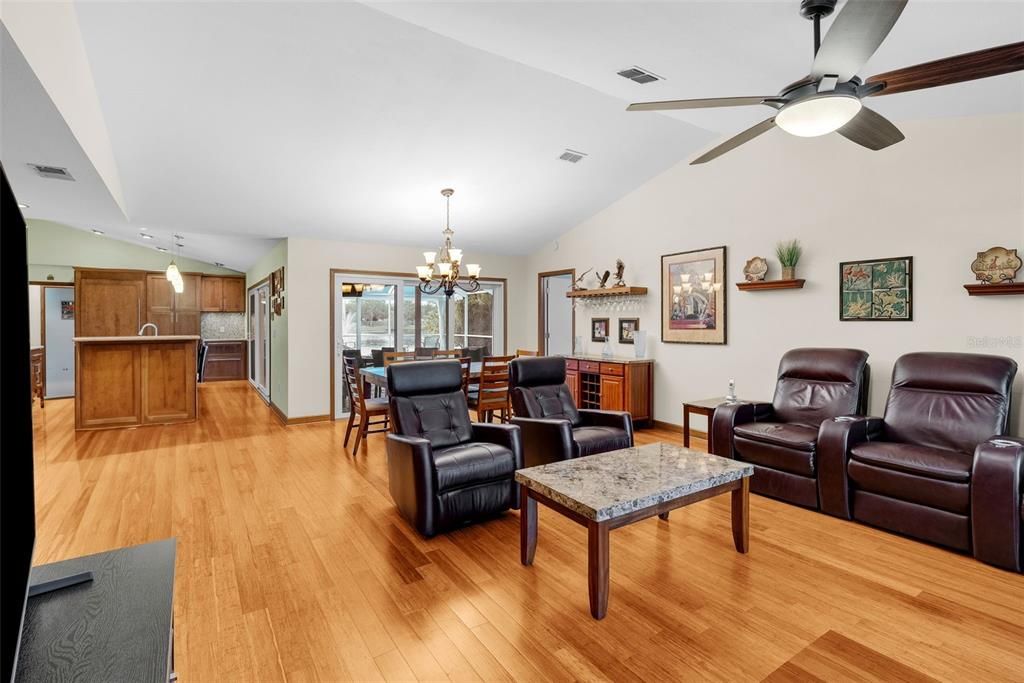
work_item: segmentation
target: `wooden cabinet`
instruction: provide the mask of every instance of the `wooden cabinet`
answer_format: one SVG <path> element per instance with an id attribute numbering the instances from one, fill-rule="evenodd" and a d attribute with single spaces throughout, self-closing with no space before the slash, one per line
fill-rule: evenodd
<path id="1" fill-rule="evenodd" d="M 201 311 L 205 312 L 245 312 L 245 282 L 243 278 L 233 277 L 206 276 L 202 277 Z"/>
<path id="2" fill-rule="evenodd" d="M 578 408 L 628 411 L 636 422 L 653 420 L 653 361 L 643 361 L 604 359 L 566 358 L 566 383 Z"/>
<path id="3" fill-rule="evenodd" d="M 129 336 L 136 335 L 143 322 L 143 316 L 147 311 L 146 274 L 141 271 L 87 269 L 75 269 L 76 310 L 75 336 Z"/>
<path id="4" fill-rule="evenodd" d="M 197 413 L 196 378 L 197 341 L 147 336 L 117 340 L 89 341 L 78 340 L 75 345 L 76 375 L 75 425 L 78 430 L 111 428 L 195 421 Z"/>
<path id="5" fill-rule="evenodd" d="M 157 325 L 159 334 L 198 335 L 200 330 L 200 300 L 201 276 L 189 274 L 182 275 L 184 286 L 182 293 L 176 293 L 164 274 L 151 273 L 146 276 L 147 313 L 145 322 L 151 322 Z"/>
<path id="6" fill-rule="evenodd" d="M 207 340 L 207 353 L 205 362 L 204 381 L 239 380 L 246 378 L 246 341 L 225 341 Z"/>

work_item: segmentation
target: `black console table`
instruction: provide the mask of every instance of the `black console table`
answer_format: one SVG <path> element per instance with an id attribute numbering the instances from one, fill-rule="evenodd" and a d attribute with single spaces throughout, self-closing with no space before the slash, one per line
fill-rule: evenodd
<path id="1" fill-rule="evenodd" d="M 27 605 L 15 680 L 19 683 L 38 681 L 121 681 L 165 683 L 173 678 L 173 590 L 176 540 L 169 539 L 34 567 L 31 578 L 34 584 L 70 574 L 92 571 L 93 581 L 29 598 Z"/>

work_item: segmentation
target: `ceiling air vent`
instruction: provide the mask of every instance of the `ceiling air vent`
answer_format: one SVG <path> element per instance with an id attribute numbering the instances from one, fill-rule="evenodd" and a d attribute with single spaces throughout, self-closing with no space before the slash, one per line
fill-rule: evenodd
<path id="1" fill-rule="evenodd" d="M 28 164 L 35 170 L 39 176 L 45 178 L 66 180 L 71 181 L 75 180 L 66 168 L 37 164 Z"/>
<path id="2" fill-rule="evenodd" d="M 664 80 L 664 78 L 639 67 L 634 66 L 618 72 L 618 75 L 640 84 L 645 84 L 661 80 Z"/>
<path id="3" fill-rule="evenodd" d="M 587 156 L 587 154 L 573 150 L 567 148 L 560 156 L 559 159 L 565 161 L 572 163 L 577 163 Z"/>

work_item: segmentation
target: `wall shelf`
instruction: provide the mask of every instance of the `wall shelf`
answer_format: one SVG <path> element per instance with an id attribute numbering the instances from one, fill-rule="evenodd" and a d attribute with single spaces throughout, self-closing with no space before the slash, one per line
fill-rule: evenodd
<path id="1" fill-rule="evenodd" d="M 622 296 L 639 296 L 646 295 L 648 291 L 646 287 L 626 286 L 621 287 L 610 287 L 594 289 L 587 289 L 573 290 L 566 292 L 566 296 L 572 298 L 592 298 Z"/>
<path id="2" fill-rule="evenodd" d="M 970 296 L 1014 295 L 1024 295 L 1024 283 L 1003 283 L 1001 284 L 965 284 L 964 287 Z"/>
<path id="3" fill-rule="evenodd" d="M 738 289 L 742 291 L 776 290 L 781 289 L 802 289 L 806 279 L 788 279 L 786 280 L 769 280 L 750 282 L 741 282 L 737 283 Z"/>

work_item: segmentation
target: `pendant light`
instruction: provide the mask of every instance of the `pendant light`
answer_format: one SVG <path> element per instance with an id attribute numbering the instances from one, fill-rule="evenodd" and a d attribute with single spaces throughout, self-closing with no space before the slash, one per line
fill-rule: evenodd
<path id="1" fill-rule="evenodd" d="M 166 278 L 171 284 L 175 292 L 179 294 L 184 292 L 184 282 L 173 256 L 166 270 Z M 183 236 L 176 234 L 174 236 L 178 256 L 180 258 Z"/>

